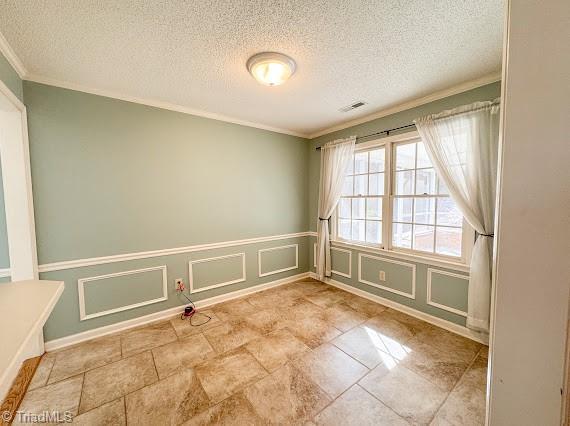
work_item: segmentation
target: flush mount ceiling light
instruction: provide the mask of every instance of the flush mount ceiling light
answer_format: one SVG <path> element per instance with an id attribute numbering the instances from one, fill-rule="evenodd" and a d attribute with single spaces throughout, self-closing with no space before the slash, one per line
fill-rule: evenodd
<path id="1" fill-rule="evenodd" d="M 249 72 L 259 83 L 269 86 L 276 86 L 285 83 L 294 73 L 296 69 L 296 64 L 293 59 L 283 54 L 275 52 L 261 52 L 249 58 L 246 65 Z"/>

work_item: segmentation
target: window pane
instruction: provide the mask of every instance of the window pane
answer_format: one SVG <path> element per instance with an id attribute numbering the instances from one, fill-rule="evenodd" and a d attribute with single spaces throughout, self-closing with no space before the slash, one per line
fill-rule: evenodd
<path id="1" fill-rule="evenodd" d="M 382 173 L 379 173 L 375 174 L 370 174 L 369 177 L 369 195 L 383 195 L 384 193 L 384 174 Z"/>
<path id="2" fill-rule="evenodd" d="M 369 152 L 369 162 L 370 160 L 369 172 L 372 173 L 383 172 L 385 165 L 385 148 L 374 150 Z"/>
<path id="3" fill-rule="evenodd" d="M 461 256 L 462 228 L 450 228 L 438 227 L 436 233 L 436 253 L 445 255 L 456 256 Z"/>
<path id="4" fill-rule="evenodd" d="M 443 181 L 439 177 L 438 179 L 438 194 L 447 195 L 449 194 L 449 191 L 447 187 Z"/>
<path id="5" fill-rule="evenodd" d="M 435 226 L 414 225 L 414 238 L 413 249 L 417 250 L 429 252 L 433 252 L 434 242 L 434 236 Z"/>
<path id="6" fill-rule="evenodd" d="M 352 199 L 352 219 L 364 219 L 365 217 L 365 199 L 363 198 L 355 198 L 357 199 Z"/>
<path id="7" fill-rule="evenodd" d="M 415 198 L 414 205 L 414 217 L 413 221 L 416 223 L 425 224 L 435 224 L 435 198 Z"/>
<path id="8" fill-rule="evenodd" d="M 360 153 L 356 153 L 355 156 L 355 174 L 369 173 L 368 172 L 368 152 L 362 152 Z"/>
<path id="9" fill-rule="evenodd" d="M 366 221 L 366 242 L 376 244 L 381 244 L 381 222 L 377 221 Z"/>
<path id="10" fill-rule="evenodd" d="M 463 217 L 456 204 L 451 198 L 447 197 L 441 197 L 437 199 L 437 224 L 440 225 L 456 226 L 461 227 L 463 223 Z"/>
<path id="11" fill-rule="evenodd" d="M 417 149 L 417 168 L 422 168 L 431 167 L 433 166 L 430 160 L 426 151 L 425 146 L 423 142 L 418 142 Z"/>
<path id="12" fill-rule="evenodd" d="M 395 223 L 393 226 L 393 235 L 392 242 L 393 246 L 403 248 L 411 248 L 411 243 L 412 225 L 406 224 L 399 224 Z"/>
<path id="13" fill-rule="evenodd" d="M 352 240 L 359 241 L 365 241 L 365 221 L 363 220 L 354 220 L 356 221 L 352 221 Z"/>
<path id="14" fill-rule="evenodd" d="M 424 169 L 416 171 L 416 194 L 436 194 L 436 174 L 434 168 L 430 169 Z"/>
<path id="15" fill-rule="evenodd" d="M 382 198 L 366 198 L 366 219 L 375 219 L 379 220 L 382 219 Z"/>
<path id="16" fill-rule="evenodd" d="M 354 174 L 354 154 L 349 164 L 348 169 L 346 174 L 349 175 Z"/>
<path id="17" fill-rule="evenodd" d="M 396 222 L 412 222 L 412 212 L 413 198 L 395 198 L 393 204 L 393 220 Z"/>
<path id="18" fill-rule="evenodd" d="M 351 220 L 341 219 L 339 220 L 338 229 L 338 233 L 339 237 L 345 239 L 349 240 L 351 237 Z"/>
<path id="19" fill-rule="evenodd" d="M 367 186 L 368 188 L 368 175 L 360 175 L 358 176 L 354 176 L 355 182 L 355 195 L 367 195 L 368 193 Z"/>
<path id="20" fill-rule="evenodd" d="M 339 201 L 339 205 L 338 210 L 340 219 L 341 218 L 345 218 L 350 219 L 351 215 L 351 199 L 345 198 L 341 198 Z"/>
<path id="21" fill-rule="evenodd" d="M 344 178 L 344 180 L 343 187 L 341 196 L 342 195 L 347 196 L 353 195 L 353 178 L 352 176 L 348 176 Z"/>
<path id="22" fill-rule="evenodd" d="M 396 170 L 415 169 L 415 157 L 416 143 L 411 143 L 409 144 L 400 144 L 396 145 L 395 153 L 396 159 L 395 164 Z"/>
<path id="23" fill-rule="evenodd" d="M 400 171 L 395 173 L 395 184 L 394 191 L 396 195 L 413 195 L 414 179 L 414 173 L 413 169 L 412 171 Z"/>

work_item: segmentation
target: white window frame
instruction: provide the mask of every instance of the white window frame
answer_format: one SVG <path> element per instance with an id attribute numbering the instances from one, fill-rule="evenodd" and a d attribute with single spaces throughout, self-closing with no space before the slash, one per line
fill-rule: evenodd
<path id="1" fill-rule="evenodd" d="M 392 184 L 394 171 L 393 156 L 393 149 L 395 144 L 410 142 L 420 139 L 418 131 L 413 131 L 397 135 L 376 139 L 362 143 L 356 145 L 355 153 L 381 147 L 385 148 L 384 193 L 382 211 L 382 244 L 374 244 L 338 238 L 338 227 L 337 206 L 332 217 L 332 241 L 345 245 L 359 247 L 370 250 L 403 255 L 407 258 L 416 258 L 420 260 L 430 260 L 447 263 L 451 266 L 458 265 L 469 266 L 475 234 L 474 229 L 463 219 L 461 257 L 432 253 L 416 250 L 397 247 L 392 246 L 392 234 L 393 220 L 392 213 L 394 197 Z"/>

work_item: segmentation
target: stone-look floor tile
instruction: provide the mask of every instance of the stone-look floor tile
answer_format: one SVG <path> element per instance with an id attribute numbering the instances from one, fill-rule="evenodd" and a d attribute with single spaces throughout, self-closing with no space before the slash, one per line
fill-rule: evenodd
<path id="1" fill-rule="evenodd" d="M 205 337 L 200 333 L 153 349 L 152 352 L 159 378 L 162 379 L 178 371 L 192 367 L 205 360 L 215 356 L 215 352 Z"/>
<path id="2" fill-rule="evenodd" d="M 322 291 L 331 287 L 326 284 L 315 280 L 300 281 L 290 284 L 293 286 L 303 295 L 307 295 Z"/>
<path id="3" fill-rule="evenodd" d="M 150 351 L 139 354 L 93 370 L 86 372 L 83 387 L 81 402 L 79 411 L 82 413 L 87 411 L 125 395 L 157 381 L 158 378 Z"/>
<path id="4" fill-rule="evenodd" d="M 247 325 L 261 334 L 265 334 L 284 328 L 287 323 L 277 308 L 270 308 L 268 309 L 258 310 L 257 312 L 243 317 L 242 319 Z"/>
<path id="5" fill-rule="evenodd" d="M 322 315 L 325 309 L 319 306 L 314 304 L 304 298 L 300 298 L 295 300 L 289 305 L 285 306 L 277 305 L 280 312 L 283 317 L 288 320 L 297 320 L 298 318 L 310 316 L 318 316 L 324 319 Z"/>
<path id="6" fill-rule="evenodd" d="M 78 416 L 73 419 L 73 424 L 83 426 L 121 426 L 126 425 L 125 407 L 123 397 L 114 401 L 110 402 Z"/>
<path id="7" fill-rule="evenodd" d="M 332 326 L 318 315 L 310 315 L 304 316 L 300 315 L 295 319 L 289 320 L 287 328 L 291 333 L 302 341 L 311 348 L 315 348 L 333 339 L 341 334 L 342 332 Z"/>
<path id="8" fill-rule="evenodd" d="M 380 304 L 364 298 L 348 293 L 343 302 L 358 312 L 369 317 L 375 316 L 383 312 L 388 309 L 386 306 Z"/>
<path id="9" fill-rule="evenodd" d="M 23 400 L 18 409 L 19 412 L 34 414 L 41 414 L 45 412 L 58 412 L 60 416 L 64 417 L 66 412 L 71 413 L 72 417 L 77 414 L 81 393 L 83 378 L 81 375 L 27 392 Z M 13 424 L 27 424 L 26 419 L 17 417 L 14 420 Z"/>
<path id="10" fill-rule="evenodd" d="M 380 315 L 389 318 L 391 318 L 405 325 L 415 334 L 417 334 L 425 330 L 428 330 L 436 327 L 422 320 L 412 316 L 396 310 L 389 308 Z"/>
<path id="11" fill-rule="evenodd" d="M 367 321 L 360 326 L 375 333 L 385 339 L 390 339 L 402 345 L 403 345 L 417 334 L 417 329 L 394 319 L 393 317 L 383 312 Z"/>
<path id="12" fill-rule="evenodd" d="M 216 327 L 222 324 L 221 320 L 217 317 L 213 311 L 209 309 L 203 310 L 200 309 L 191 319 L 183 319 L 179 316 L 173 318 L 169 321 L 176 333 L 181 338 L 197 334 L 211 328 Z M 211 318 L 208 320 L 207 315 Z"/>
<path id="13" fill-rule="evenodd" d="M 354 385 L 320 413 L 316 416 L 315 420 L 318 425 L 327 426 L 335 426 L 341 424 L 349 426 L 406 426 L 410 424 L 371 395 L 358 385 Z"/>
<path id="14" fill-rule="evenodd" d="M 250 327 L 244 322 L 244 321 L 238 320 L 236 321 L 226 322 L 217 327 L 206 330 L 203 333 L 216 352 L 220 353 L 229 351 L 241 346 L 254 339 L 260 337 L 260 333 Z"/>
<path id="15" fill-rule="evenodd" d="M 140 425 L 179 424 L 208 408 L 211 403 L 192 369 L 188 369 L 141 389 L 126 396 L 127 419 L 129 424 Z"/>
<path id="16" fill-rule="evenodd" d="M 123 357 L 128 357 L 135 354 L 175 341 L 177 336 L 172 326 L 169 322 L 162 322 L 134 329 L 121 335 L 121 339 L 122 353 Z"/>
<path id="17" fill-rule="evenodd" d="M 28 391 L 41 387 L 46 385 L 50 374 L 56 359 L 56 353 L 49 352 L 43 355 L 40 362 L 28 387 Z"/>
<path id="18" fill-rule="evenodd" d="M 312 303 L 313 303 L 324 308 L 327 308 L 331 306 L 344 300 L 345 298 L 344 292 L 338 290 L 330 287 L 328 289 L 318 292 L 304 296 L 307 299 Z"/>
<path id="19" fill-rule="evenodd" d="M 63 350 L 55 353 L 55 361 L 49 377 L 49 383 L 53 383 L 69 377 L 71 377 L 91 369 L 102 366 L 120 359 L 121 355 L 120 337 L 115 335 L 81 343 L 68 349 Z"/>
<path id="20" fill-rule="evenodd" d="M 407 356 L 410 350 L 406 345 L 401 344 L 396 340 L 386 336 L 369 327 L 357 327 L 349 331 L 334 339 L 330 342 L 366 366 L 371 369 L 375 368 L 378 364 L 383 363 L 394 365 Z"/>
<path id="21" fill-rule="evenodd" d="M 365 322 L 368 318 L 367 316 L 358 312 L 342 302 L 325 309 L 324 314 L 324 319 L 332 324 L 336 328 L 344 332 L 345 332 Z"/>
<path id="22" fill-rule="evenodd" d="M 438 412 L 434 420 L 434 424 L 443 424 L 447 423 L 458 426 L 485 425 L 486 393 L 487 359 L 483 357 L 479 356 L 461 379 Z"/>
<path id="23" fill-rule="evenodd" d="M 479 356 L 483 358 L 488 359 L 489 353 L 489 347 L 483 344 L 478 355 Z"/>
<path id="24" fill-rule="evenodd" d="M 309 420 L 331 402 L 331 398 L 304 374 L 290 365 L 285 365 L 270 375 L 250 386 L 243 391 L 246 397 L 251 403 L 257 415 L 268 423 L 275 424 L 299 424 L 304 420 Z"/>
<path id="25" fill-rule="evenodd" d="M 264 426 L 268 423 L 262 419 L 257 415 L 249 401 L 245 397 L 241 391 L 207 410 L 195 416 L 183 424 L 186 426 L 232 426 L 237 425 Z"/>
<path id="26" fill-rule="evenodd" d="M 369 372 L 367 368 L 334 346 L 329 344 L 324 344 L 313 351 L 298 359 L 294 364 L 297 367 L 324 390 L 333 398 L 337 397 Z"/>
<path id="27" fill-rule="evenodd" d="M 406 345 L 410 348 L 410 352 L 401 361 L 401 365 L 415 372 L 438 386 L 443 390 L 448 392 L 453 388 L 468 367 L 469 363 L 457 356 L 452 352 L 443 352 L 436 348 L 415 339 L 411 339 Z"/>
<path id="28" fill-rule="evenodd" d="M 265 369 L 271 372 L 277 369 L 291 360 L 298 357 L 311 349 L 294 336 L 287 330 L 279 330 L 254 340 L 244 346 L 259 362 Z"/>
<path id="29" fill-rule="evenodd" d="M 195 371 L 205 391 L 213 403 L 219 402 L 246 386 L 264 377 L 268 374 L 264 369 L 249 352 L 242 348 L 222 354 L 214 358 L 196 366 Z"/>
<path id="30" fill-rule="evenodd" d="M 444 352 L 448 352 L 453 353 L 464 360 L 470 362 L 474 359 L 476 355 L 482 346 L 481 344 L 451 332 L 435 327 L 430 327 L 418 333 L 418 340 L 435 347 Z"/>
<path id="31" fill-rule="evenodd" d="M 221 321 L 228 321 L 238 319 L 246 315 L 251 314 L 259 310 L 259 308 L 251 304 L 245 299 L 237 299 L 239 300 L 234 300 L 211 307 L 212 310 Z"/>
<path id="32" fill-rule="evenodd" d="M 299 293 L 295 292 L 276 291 L 275 289 L 271 289 L 262 292 L 256 293 L 248 298 L 247 299 L 252 305 L 256 306 L 261 309 L 288 306 L 294 303 L 294 302 L 300 295 Z"/>
<path id="33" fill-rule="evenodd" d="M 379 366 L 358 383 L 370 393 L 409 422 L 413 424 L 426 425 L 430 423 L 447 394 L 435 385 L 413 372 L 401 366 L 397 366 L 387 371 L 384 366 Z"/>

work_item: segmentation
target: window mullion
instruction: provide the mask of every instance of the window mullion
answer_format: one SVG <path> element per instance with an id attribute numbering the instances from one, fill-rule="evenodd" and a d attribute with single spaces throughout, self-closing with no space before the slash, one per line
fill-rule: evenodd
<path id="1" fill-rule="evenodd" d="M 382 205 L 382 244 L 385 249 L 391 249 L 392 245 L 391 237 L 392 233 L 392 188 L 392 143 L 389 142 L 385 144 L 384 158 L 385 156 L 384 173 L 384 193 Z"/>

